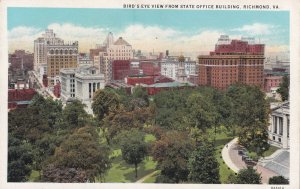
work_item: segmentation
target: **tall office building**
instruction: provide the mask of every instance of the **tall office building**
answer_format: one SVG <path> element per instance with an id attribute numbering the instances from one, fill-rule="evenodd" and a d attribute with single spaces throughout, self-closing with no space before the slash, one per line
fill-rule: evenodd
<path id="1" fill-rule="evenodd" d="M 76 68 L 78 64 L 78 43 L 76 40 L 75 42 L 71 42 L 62 44 L 52 44 L 47 46 L 47 68 L 48 86 L 52 86 L 56 85 L 57 82 L 59 82 L 59 78 L 60 70 L 63 68 Z"/>
<path id="2" fill-rule="evenodd" d="M 63 44 L 63 40 L 55 36 L 57 35 L 51 29 L 47 29 L 43 35 L 42 33 L 42 37 L 40 37 L 35 40 L 34 41 L 34 69 L 42 78 L 42 75 L 47 74 L 47 46 L 51 44 Z"/>
<path id="3" fill-rule="evenodd" d="M 59 79 L 59 72 L 61 68 L 71 68 L 77 66 L 78 58 L 78 41 L 65 43 L 62 39 L 58 38 L 52 29 L 47 29 L 43 35 L 35 40 L 34 41 L 34 70 L 38 73 L 41 78 L 43 75 L 47 75 L 48 81 L 48 86 L 52 86 L 56 84 Z"/>
<path id="4" fill-rule="evenodd" d="M 218 89 L 226 89 L 230 85 L 235 83 L 239 83 L 259 86 L 262 90 L 264 85 L 263 86 L 264 77 L 263 73 L 264 67 L 264 52 L 265 44 L 254 44 L 252 37 L 250 44 L 248 39 L 246 42 L 245 38 L 242 40 L 230 40 L 228 36 L 222 35 L 215 46 L 215 50 L 208 55 L 202 55 L 198 57 L 199 63 L 199 85 L 206 86 L 211 86 Z"/>
<path id="5" fill-rule="evenodd" d="M 121 37 L 120 37 L 115 41 L 114 42 L 114 37 L 112 33 L 110 32 L 107 37 L 102 46 L 98 46 L 97 48 L 100 49 L 98 56 L 94 56 L 94 61 L 95 65 L 98 65 L 100 69 L 101 70 L 99 71 L 105 75 L 105 80 L 108 82 L 112 80 L 113 79 L 112 72 L 112 62 L 116 60 L 131 60 L 133 57 L 133 53 L 132 46 L 125 40 Z"/>

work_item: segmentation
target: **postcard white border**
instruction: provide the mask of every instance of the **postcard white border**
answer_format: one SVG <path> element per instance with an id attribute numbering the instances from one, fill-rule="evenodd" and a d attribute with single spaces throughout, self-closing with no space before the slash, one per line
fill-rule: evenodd
<path id="1" fill-rule="evenodd" d="M 1 151 L 0 158 L 0 188 L 53 188 L 57 189 L 69 187 L 72 188 L 121 188 L 125 189 L 130 188 L 165 188 L 169 189 L 182 188 L 210 188 L 214 189 L 225 188 L 233 189 L 250 188 L 256 189 L 265 188 L 271 188 L 270 185 L 211 185 L 185 184 L 126 184 L 111 184 L 107 183 L 79 184 L 36 183 L 7 183 L 7 93 L 8 63 L 7 16 L 7 7 L 61 7 L 84 8 L 123 8 L 123 3 L 156 4 L 210 4 L 219 5 L 238 4 L 242 5 L 247 4 L 258 4 L 279 5 L 280 11 L 285 10 L 290 11 L 290 48 L 291 70 L 291 88 L 290 92 L 291 130 L 290 134 L 291 140 L 291 147 L 290 152 L 291 156 L 290 175 L 290 185 L 282 187 L 285 189 L 295 189 L 299 188 L 299 137 L 300 113 L 299 109 L 300 105 L 299 101 L 300 91 L 300 60 L 299 62 L 300 51 L 299 47 L 300 41 L 300 2 L 297 0 L 229 0 L 169 0 L 116 0 L 112 1 L 106 0 L 104 1 L 90 0 L 85 1 L 79 0 L 0 0 L 0 51 L 0 93 L 1 97 L 0 110 L 0 131 L 1 135 L 0 140 L 0 147 Z M 260 12 L 265 10 L 256 10 Z"/>

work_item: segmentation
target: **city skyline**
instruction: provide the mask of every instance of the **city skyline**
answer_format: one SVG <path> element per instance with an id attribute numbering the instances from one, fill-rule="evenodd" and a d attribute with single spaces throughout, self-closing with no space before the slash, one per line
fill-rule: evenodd
<path id="1" fill-rule="evenodd" d="M 30 51 L 33 51 L 33 40 L 40 36 L 47 28 L 53 29 L 57 36 L 68 41 L 79 40 L 79 50 L 86 53 L 90 48 L 94 48 L 96 44 L 101 44 L 104 40 L 108 32 L 113 32 L 115 38 L 121 36 L 132 45 L 135 50 L 139 49 L 145 52 L 163 52 L 168 49 L 171 52 L 180 52 L 194 54 L 201 52 L 207 52 L 213 50 L 218 37 L 222 34 L 227 34 L 233 39 L 238 39 L 242 37 L 255 37 L 257 43 L 262 43 L 266 44 L 266 53 L 271 52 L 276 52 L 289 51 L 289 11 L 283 11 L 274 12 L 264 11 L 205 11 L 183 10 L 157 10 L 113 9 L 91 9 L 59 8 L 8 8 L 8 39 L 10 52 L 20 48 Z"/>

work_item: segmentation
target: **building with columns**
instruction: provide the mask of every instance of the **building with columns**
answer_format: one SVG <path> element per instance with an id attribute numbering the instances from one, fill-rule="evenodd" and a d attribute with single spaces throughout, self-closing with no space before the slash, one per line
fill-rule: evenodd
<path id="1" fill-rule="evenodd" d="M 289 136 L 290 132 L 290 120 L 289 105 L 289 101 L 278 104 L 279 103 L 273 104 L 271 104 L 271 108 L 270 123 L 268 130 L 269 136 L 269 143 L 274 146 L 287 149 L 290 147 L 290 140 Z"/>
<path id="2" fill-rule="evenodd" d="M 99 72 L 99 68 L 98 68 L 94 66 L 90 66 L 86 65 L 88 66 L 83 66 L 76 68 L 71 68 L 63 69 L 60 71 L 61 89 L 61 98 L 65 103 L 73 99 L 77 99 L 81 101 L 83 103 L 87 105 L 86 111 L 91 114 L 93 113 L 91 107 L 93 97 L 95 92 L 99 89 L 104 89 L 105 85 L 105 80 L 104 75 Z"/>

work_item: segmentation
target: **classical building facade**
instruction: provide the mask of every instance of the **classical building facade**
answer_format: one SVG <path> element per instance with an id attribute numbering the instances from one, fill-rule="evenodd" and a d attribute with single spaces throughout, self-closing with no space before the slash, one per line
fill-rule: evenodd
<path id="1" fill-rule="evenodd" d="M 62 69 L 60 73 L 61 87 L 61 98 L 64 102 L 68 102 L 69 100 L 76 99 L 80 100 L 83 103 L 87 105 L 86 111 L 89 113 L 92 113 L 91 105 L 94 94 L 98 89 L 104 89 L 105 85 L 105 79 L 103 74 L 99 73 L 99 68 L 98 68 L 94 66 L 82 66 L 78 68 L 70 68 Z"/>
<path id="2" fill-rule="evenodd" d="M 270 117 L 270 125 L 268 130 L 269 134 L 269 143 L 274 146 L 281 148 L 289 148 L 290 146 L 290 119 L 289 106 L 289 102 L 283 102 L 283 103 L 271 105 L 271 112 L 272 110 Z"/>
<path id="3" fill-rule="evenodd" d="M 208 55 L 202 55 L 198 56 L 199 64 L 199 85 L 204 86 L 211 86 L 215 88 L 222 89 L 226 89 L 230 85 L 236 83 L 240 83 L 259 86 L 263 90 L 264 74 L 263 76 L 264 66 L 264 44 L 253 44 L 253 41 L 249 42 L 245 40 L 230 40 L 228 36 L 221 36 L 216 45 L 215 50 Z"/>

